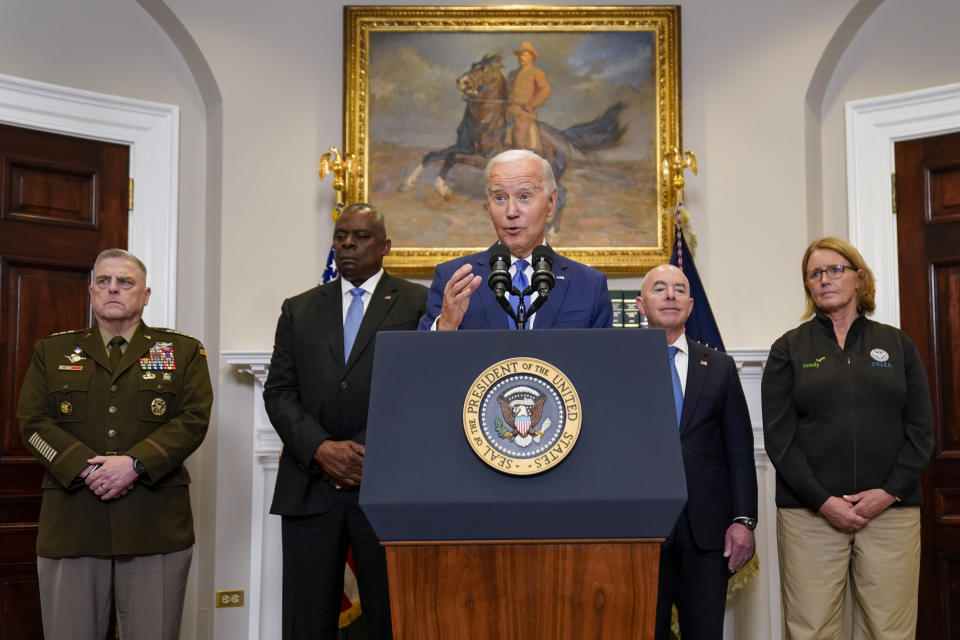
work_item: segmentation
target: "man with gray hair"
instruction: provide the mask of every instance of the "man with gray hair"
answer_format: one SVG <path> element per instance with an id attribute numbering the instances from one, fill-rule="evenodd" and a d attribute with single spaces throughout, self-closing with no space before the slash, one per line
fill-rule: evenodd
<path id="1" fill-rule="evenodd" d="M 201 443 L 207 431 L 213 397 L 204 347 L 197 340 L 175 331 L 148 327 L 141 319 L 152 292 L 146 285 L 146 267 L 136 256 L 122 249 L 107 249 L 96 258 L 89 287 L 95 327 L 54 334 L 38 341 L 22 386 L 17 413 L 23 441 L 45 469 L 37 543 L 38 569 L 44 636 L 59 640 L 104 638 L 112 615 L 111 599 L 115 600 L 121 639 L 177 640 L 194 537 L 188 487 L 190 479 L 182 463 Z"/>
<path id="2" fill-rule="evenodd" d="M 513 285 L 521 294 L 528 287 L 534 272 L 532 261 L 534 249 L 546 241 L 546 227 L 555 212 L 557 200 L 556 180 L 549 162 L 530 150 L 508 150 L 492 158 L 487 165 L 485 179 L 485 203 L 499 241 L 487 250 L 438 265 L 428 298 L 426 312 L 419 324 L 420 330 L 491 329 L 516 328 L 516 323 L 501 307 L 491 289 L 483 284 L 491 272 L 490 257 L 499 252 L 509 253 L 509 272 Z M 555 284 L 546 302 L 523 324 L 525 329 L 611 327 L 612 309 L 605 276 L 596 270 L 564 257 L 547 248 L 545 252 L 551 259 Z M 523 308 L 528 309 L 537 301 L 538 293 L 523 296 Z M 518 309 L 521 295 L 510 294 L 511 307 Z"/>

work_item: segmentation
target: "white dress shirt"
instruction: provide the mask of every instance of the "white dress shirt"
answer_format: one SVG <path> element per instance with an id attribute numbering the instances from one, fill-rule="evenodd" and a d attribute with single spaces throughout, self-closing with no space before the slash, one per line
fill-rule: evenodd
<path id="1" fill-rule="evenodd" d="M 688 343 L 684 332 L 671 346 L 675 346 L 679 349 L 674 357 L 674 361 L 679 377 L 683 393 L 685 396 L 685 391 L 689 357 L 688 350 Z"/>
<path id="2" fill-rule="evenodd" d="M 364 315 L 369 306 L 373 293 L 385 270 L 381 269 L 359 286 L 365 291 L 362 297 Z M 341 277 L 342 303 L 342 323 L 345 323 L 348 310 L 353 297 L 350 291 L 355 288 L 353 284 Z"/>

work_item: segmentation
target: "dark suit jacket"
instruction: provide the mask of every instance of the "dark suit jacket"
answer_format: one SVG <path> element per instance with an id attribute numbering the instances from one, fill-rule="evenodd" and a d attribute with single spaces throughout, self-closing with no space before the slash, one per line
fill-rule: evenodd
<path id="1" fill-rule="evenodd" d="M 375 290 L 359 329 L 349 361 L 344 363 L 341 283 L 339 278 L 284 301 L 277 328 L 273 354 L 264 392 L 265 408 L 284 445 L 279 467 L 271 513 L 282 515 L 307 515 L 327 512 L 335 503 L 336 492 L 322 477 L 322 467 L 312 458 L 318 446 L 327 439 L 364 441 L 374 353 L 374 338 L 377 331 L 414 330 L 425 305 L 427 291 L 424 287 L 384 273 Z M 339 493 L 357 495 L 357 491 Z"/>
<path id="2" fill-rule="evenodd" d="M 547 301 L 536 313 L 533 329 L 562 328 L 607 328 L 612 326 L 612 309 L 605 276 L 596 270 L 569 259 L 553 252 L 553 271 L 556 276 L 556 284 L 550 293 Z M 419 329 L 428 330 L 441 311 L 444 287 L 455 271 L 467 262 L 473 265 L 473 274 L 481 276 L 485 281 L 471 297 L 469 306 L 460 325 L 460 329 L 508 329 L 508 315 L 498 303 L 486 280 L 490 273 L 489 261 L 491 248 L 486 251 L 443 263 L 436 268 L 435 276 L 430 289 L 426 312 L 420 321 Z"/>
<path id="3" fill-rule="evenodd" d="M 725 533 L 733 518 L 739 516 L 757 517 L 757 486 L 753 447 L 753 436 L 747 407 L 734 360 L 730 356 L 704 346 L 688 338 L 689 354 L 686 386 L 679 430 L 688 492 L 687 514 L 697 546 L 704 550 L 723 549 Z"/>

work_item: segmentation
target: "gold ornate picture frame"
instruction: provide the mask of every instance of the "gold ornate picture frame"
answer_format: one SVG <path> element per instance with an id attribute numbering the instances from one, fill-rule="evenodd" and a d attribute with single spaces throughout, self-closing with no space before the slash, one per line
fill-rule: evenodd
<path id="1" fill-rule="evenodd" d="M 558 178 L 559 208 L 548 231 L 548 241 L 562 254 L 610 273 L 639 273 L 669 259 L 673 238 L 672 195 L 668 177 L 659 169 L 668 149 L 681 145 L 679 6 L 505 6 L 501 7 L 345 6 L 344 147 L 357 157 L 358 174 L 348 187 L 347 202 L 369 201 L 384 212 L 393 246 L 384 266 L 397 273 L 428 273 L 437 263 L 487 248 L 496 238 L 483 201 L 483 168 L 486 158 L 505 148 L 530 145 L 551 161 Z M 516 96 L 532 89 L 538 100 L 520 104 Z"/>

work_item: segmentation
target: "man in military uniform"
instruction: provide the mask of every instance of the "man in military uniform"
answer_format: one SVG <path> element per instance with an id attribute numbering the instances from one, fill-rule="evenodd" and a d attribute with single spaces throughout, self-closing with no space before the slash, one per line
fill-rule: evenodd
<path id="1" fill-rule="evenodd" d="M 212 402 L 212 391 L 204 348 L 197 340 L 171 330 L 147 327 L 140 319 L 150 296 L 144 263 L 125 250 L 109 249 L 97 256 L 89 289 L 96 326 L 52 335 L 38 341 L 23 384 L 17 413 L 23 441 L 45 468 L 37 547 L 44 635 L 57 640 L 104 637 L 109 623 L 111 595 L 115 598 L 121 638 L 176 640 L 179 634 L 186 581 L 191 559 L 194 536 L 185 459 L 201 444 L 208 426 Z"/>

